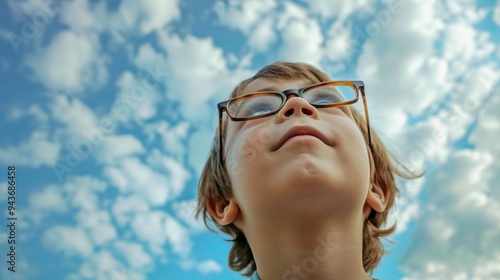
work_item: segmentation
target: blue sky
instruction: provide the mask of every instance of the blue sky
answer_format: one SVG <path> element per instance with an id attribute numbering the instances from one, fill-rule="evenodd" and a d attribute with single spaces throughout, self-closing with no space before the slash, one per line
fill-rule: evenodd
<path id="1" fill-rule="evenodd" d="M 387 248 L 394 253 L 385 257 L 374 275 L 380 279 L 500 279 L 500 170 L 498 134 L 500 127 L 500 98 L 498 90 L 500 46 L 500 1 L 393 1 L 356 0 L 266 1 L 255 0 L 205 1 L 60 1 L 8 0 L 0 4 L 0 159 L 2 171 L 0 205 L 6 209 L 7 165 L 16 165 L 17 273 L 8 272 L 2 260 L 1 279 L 243 279 L 227 267 L 228 236 L 211 233 L 192 217 L 198 179 L 217 123 L 216 103 L 225 99 L 235 85 L 265 65 L 278 60 L 308 62 L 321 68 L 333 78 L 365 81 L 372 125 L 394 153 L 413 169 L 427 168 L 426 176 L 418 180 L 401 183 L 401 196 L 390 220 L 398 220 L 398 229 Z M 7 234 L 4 227 L 0 232 L 0 250 L 5 259 Z"/>

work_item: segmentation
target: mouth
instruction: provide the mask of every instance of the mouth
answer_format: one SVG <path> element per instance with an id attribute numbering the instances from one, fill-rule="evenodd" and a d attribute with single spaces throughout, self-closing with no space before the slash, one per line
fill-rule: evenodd
<path id="1" fill-rule="evenodd" d="M 328 140 L 320 131 L 315 128 L 311 126 L 295 126 L 289 130 L 282 136 L 273 150 L 274 151 L 278 150 L 279 149 L 289 140 L 294 137 L 301 136 L 312 136 L 322 141 L 325 145 L 330 145 Z"/>

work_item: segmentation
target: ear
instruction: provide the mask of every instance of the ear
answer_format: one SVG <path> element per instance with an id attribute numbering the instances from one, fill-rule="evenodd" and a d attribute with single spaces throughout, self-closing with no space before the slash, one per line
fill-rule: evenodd
<path id="1" fill-rule="evenodd" d="M 215 221 L 222 225 L 227 225 L 233 222 L 237 216 L 240 210 L 236 202 L 232 199 L 227 200 L 223 199 L 209 199 L 206 204 L 207 209 L 210 214 Z"/>
<path id="2" fill-rule="evenodd" d="M 364 209 L 363 210 L 365 220 L 370 213 L 372 209 L 378 212 L 382 212 L 386 209 L 389 196 L 390 198 L 389 188 L 386 186 L 381 186 L 371 182 L 368 192 Z"/>

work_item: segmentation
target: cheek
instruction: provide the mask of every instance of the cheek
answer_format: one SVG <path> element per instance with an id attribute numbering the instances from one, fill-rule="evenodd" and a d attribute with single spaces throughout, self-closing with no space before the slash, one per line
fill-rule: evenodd
<path id="1" fill-rule="evenodd" d="M 357 125 L 353 120 L 349 120 L 343 124 L 345 126 L 343 130 L 344 132 L 342 137 L 343 146 L 344 144 L 345 148 L 340 150 L 344 152 L 343 156 L 347 158 L 356 165 L 362 167 L 365 172 L 363 172 L 363 179 L 370 171 L 369 157 L 367 148 L 364 137 L 361 131 Z"/>
<path id="2" fill-rule="evenodd" d="M 228 144 L 226 158 L 231 161 L 236 162 L 241 162 L 241 165 L 247 165 L 253 162 L 256 158 L 265 154 L 270 151 L 272 144 L 276 141 L 276 137 L 283 132 L 276 129 L 272 129 L 264 123 L 268 122 L 268 118 L 261 119 L 253 120 L 250 122 L 242 122 L 232 127 L 228 127 Z"/>
<path id="3" fill-rule="evenodd" d="M 229 145 L 227 149 L 226 160 L 227 160 L 226 164 L 231 180 L 236 183 L 235 180 L 239 180 L 243 176 L 249 171 L 248 169 L 256 159 L 260 147 L 258 142 L 255 136 L 251 135 L 248 131 L 240 131 L 239 134 L 235 135 Z"/>
<path id="4" fill-rule="evenodd" d="M 244 134 L 239 134 L 237 138 L 234 139 L 234 145 L 229 149 L 226 166 L 231 183 L 233 195 L 243 213 L 248 213 L 252 211 L 249 211 L 259 198 L 259 189 L 261 176 L 258 175 L 263 173 L 260 169 L 262 166 L 262 161 L 259 161 L 259 147 L 255 137 L 248 137 Z"/>

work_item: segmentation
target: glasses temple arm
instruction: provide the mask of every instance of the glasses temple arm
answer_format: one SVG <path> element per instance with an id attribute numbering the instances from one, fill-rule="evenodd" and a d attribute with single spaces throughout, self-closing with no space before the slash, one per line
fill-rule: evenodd
<path id="1" fill-rule="evenodd" d="M 219 107 L 219 148 L 220 162 L 223 166 L 224 164 L 223 150 L 222 137 L 222 119 L 223 109 L 222 111 Z"/>
<path id="2" fill-rule="evenodd" d="M 364 89 L 364 86 L 360 86 L 359 88 L 361 92 L 365 114 L 365 119 L 367 127 L 368 139 L 369 145 L 372 153 L 374 152 L 373 149 L 371 134 L 371 128 L 369 118 L 369 114 L 367 104 L 366 97 Z"/>

